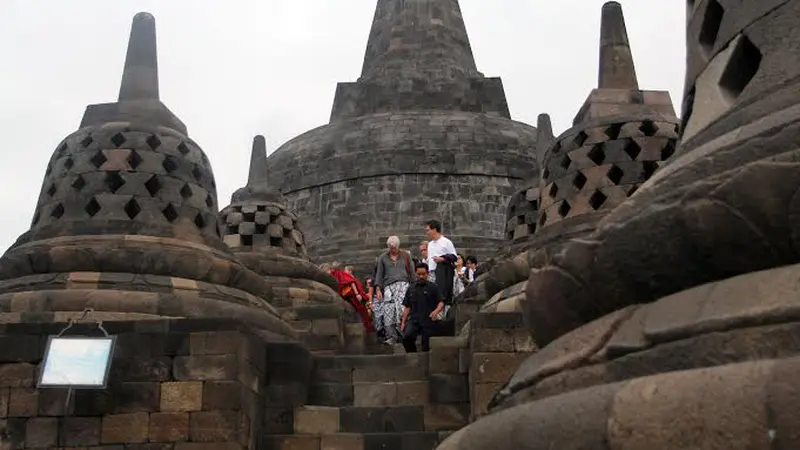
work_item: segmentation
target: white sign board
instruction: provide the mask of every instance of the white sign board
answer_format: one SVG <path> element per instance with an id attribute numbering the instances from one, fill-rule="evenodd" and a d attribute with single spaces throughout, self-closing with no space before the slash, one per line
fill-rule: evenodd
<path id="1" fill-rule="evenodd" d="M 38 387 L 85 389 L 103 389 L 106 385 L 114 349 L 115 336 L 103 337 L 71 336 L 50 336 L 47 344 L 39 380 Z"/>

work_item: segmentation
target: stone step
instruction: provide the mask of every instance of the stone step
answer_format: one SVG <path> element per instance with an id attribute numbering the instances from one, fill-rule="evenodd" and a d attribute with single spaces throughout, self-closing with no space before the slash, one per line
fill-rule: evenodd
<path id="1" fill-rule="evenodd" d="M 418 380 L 414 381 L 350 383 L 346 382 L 337 382 L 315 383 L 312 387 L 310 393 L 310 400 L 312 404 L 326 406 L 378 406 L 401 405 L 423 405 L 428 403 L 430 398 L 429 381 L 425 380 Z"/>
<path id="2" fill-rule="evenodd" d="M 435 432 L 403 432 L 381 433 L 343 433 L 316 435 L 273 435 L 264 437 L 263 448 L 267 450 L 398 450 L 434 450 L 451 432 Z"/>
<path id="3" fill-rule="evenodd" d="M 369 407 L 346 406 L 342 407 L 312 406 L 304 406 L 296 408 L 294 412 L 294 435 L 316 435 L 340 433 L 381 433 L 404 432 L 420 432 L 425 431 L 425 408 L 421 405 L 393 405 L 395 406 Z"/>
<path id="4" fill-rule="evenodd" d="M 319 370 L 343 370 L 347 369 L 354 370 L 354 375 L 360 369 L 367 369 L 382 368 L 380 369 L 417 368 L 422 369 L 426 371 L 428 366 L 428 355 L 425 353 L 414 353 L 410 354 L 374 355 L 344 355 L 315 357 L 315 367 Z M 381 381 L 379 380 L 362 380 L 365 381 Z"/>

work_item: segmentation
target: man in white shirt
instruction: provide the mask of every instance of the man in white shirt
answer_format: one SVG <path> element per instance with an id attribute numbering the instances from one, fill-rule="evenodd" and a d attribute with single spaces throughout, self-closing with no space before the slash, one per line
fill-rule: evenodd
<path id="1" fill-rule="evenodd" d="M 427 262 L 429 269 L 429 280 L 435 283 L 439 289 L 447 305 L 452 301 L 454 273 L 454 263 L 457 258 L 457 252 L 451 240 L 442 235 L 441 230 L 441 223 L 436 220 L 431 220 L 426 223 L 426 234 L 430 239 L 427 250 L 428 255 Z"/>

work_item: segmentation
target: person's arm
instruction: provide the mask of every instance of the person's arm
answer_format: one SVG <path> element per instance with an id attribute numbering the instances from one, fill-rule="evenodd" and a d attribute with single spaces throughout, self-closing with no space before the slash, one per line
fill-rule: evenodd
<path id="1" fill-rule="evenodd" d="M 429 316 L 432 320 L 436 320 L 439 313 L 443 310 L 445 306 L 443 298 L 437 285 L 433 284 L 430 288 L 428 295 L 434 298 L 438 301 L 436 308 L 431 312 Z"/>
<path id="2" fill-rule="evenodd" d="M 382 254 L 378 259 L 377 268 L 377 272 L 374 281 L 376 295 L 378 299 L 382 299 L 382 293 L 383 287 L 382 282 L 384 277 L 383 256 Z"/>
<path id="3" fill-rule="evenodd" d="M 351 288 L 355 294 L 357 300 L 359 301 L 363 301 L 363 298 L 360 292 L 359 292 L 357 284 L 353 282 L 353 283 L 350 284 Z"/>
<path id="4" fill-rule="evenodd" d="M 403 312 L 401 320 L 400 329 L 404 331 L 407 321 L 408 317 L 410 313 L 410 308 L 407 306 L 405 306 Z"/>
<path id="5" fill-rule="evenodd" d="M 404 330 L 411 308 L 411 292 L 412 288 L 410 286 L 406 292 L 403 301 L 403 305 L 404 307 L 400 325 L 400 330 Z"/>

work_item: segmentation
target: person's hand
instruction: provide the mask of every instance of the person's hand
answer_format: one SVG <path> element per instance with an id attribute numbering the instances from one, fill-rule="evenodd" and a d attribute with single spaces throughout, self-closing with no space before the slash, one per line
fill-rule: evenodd
<path id="1" fill-rule="evenodd" d="M 445 258 L 441 256 L 438 256 L 433 258 L 436 263 L 441 263 L 445 261 Z"/>
<path id="2" fill-rule="evenodd" d="M 381 290 L 377 290 L 376 292 L 376 296 L 378 300 L 382 300 L 383 299 L 383 295 Z"/>
<path id="3" fill-rule="evenodd" d="M 356 294 L 356 297 L 358 301 L 362 301 L 363 299 L 363 298 L 360 294 Z"/>
<path id="4" fill-rule="evenodd" d="M 432 321 L 436 321 L 438 320 L 438 316 L 440 311 L 437 309 L 430 313 L 430 316 L 429 316 Z"/>

